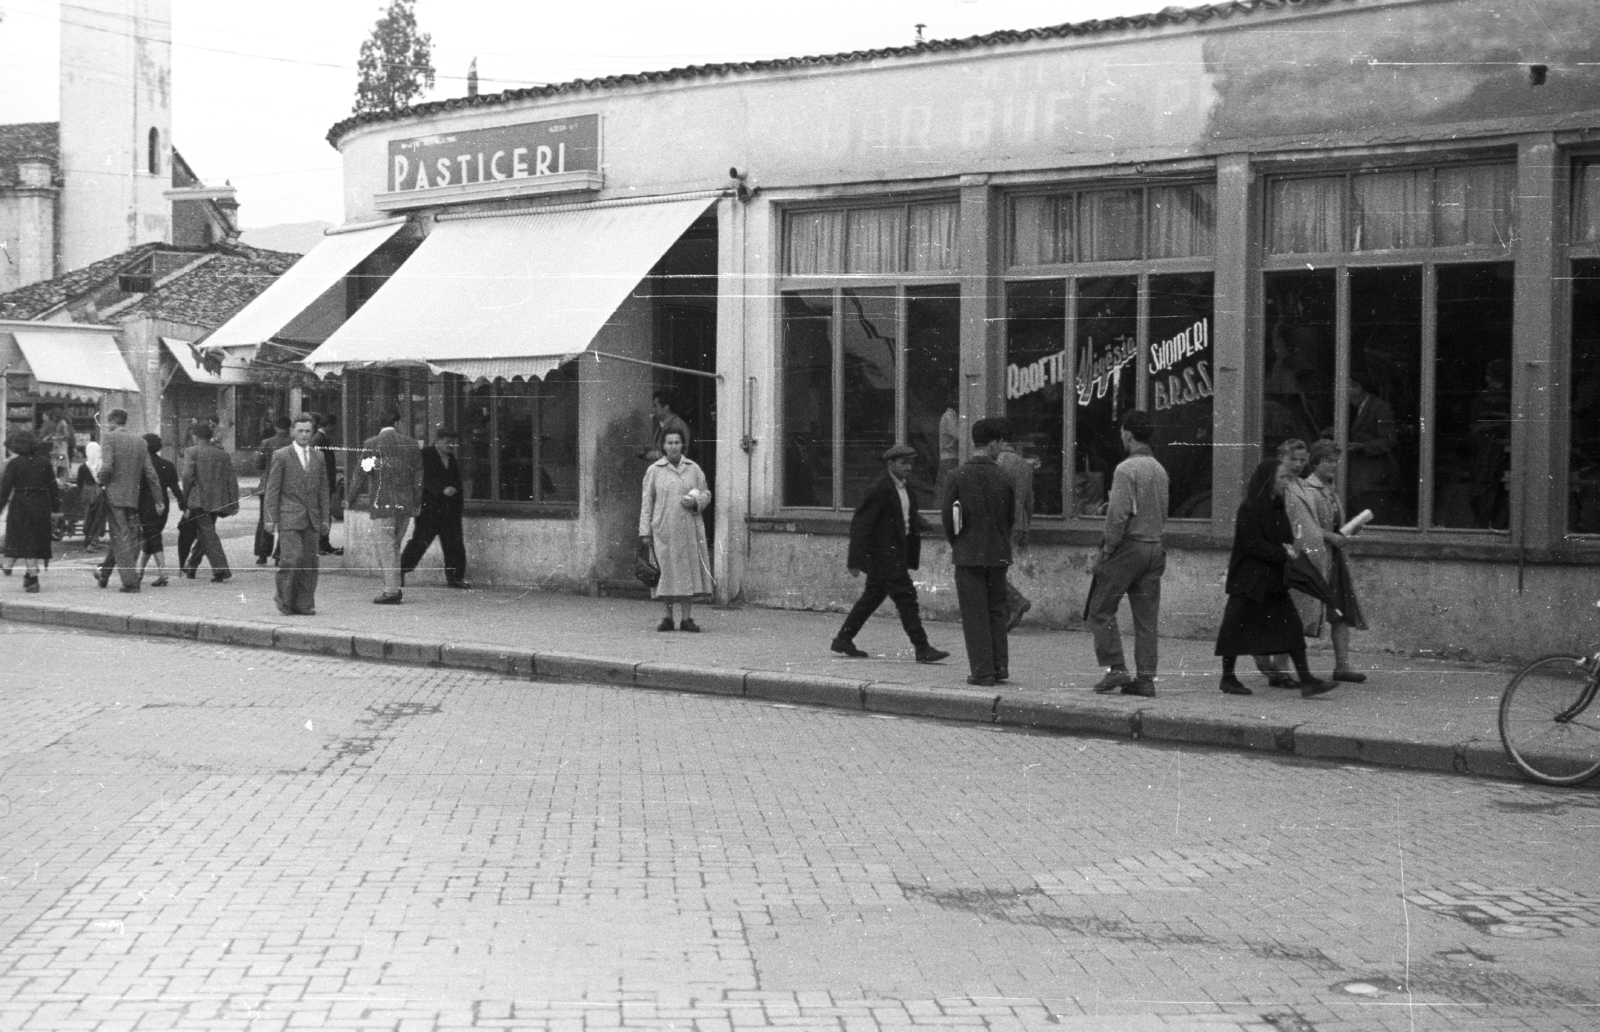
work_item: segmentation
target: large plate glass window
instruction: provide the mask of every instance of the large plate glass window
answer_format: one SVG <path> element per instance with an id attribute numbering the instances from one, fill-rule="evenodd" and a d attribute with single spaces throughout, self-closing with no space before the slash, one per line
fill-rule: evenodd
<path id="1" fill-rule="evenodd" d="M 952 201 L 789 212 L 785 219 L 785 284 L 781 304 L 781 365 L 782 505 L 847 511 L 857 505 L 867 486 L 883 472 L 882 452 L 895 443 L 909 444 L 919 453 L 911 481 L 925 507 L 934 507 L 940 416 L 959 399 L 959 290 L 955 283 L 937 282 L 956 270 L 958 206 Z"/>
<path id="2" fill-rule="evenodd" d="M 455 414 L 465 497 L 468 502 L 518 503 L 559 507 L 575 507 L 578 499 L 577 430 L 578 418 L 578 369 L 575 361 L 552 371 L 543 380 L 472 382 L 453 376 L 444 379 L 450 395 L 446 406 Z"/>
<path id="3" fill-rule="evenodd" d="M 1570 403 L 1567 529 L 1570 534 L 1600 535 L 1600 157 L 1576 161 L 1573 175 L 1571 244 Z"/>
<path id="4" fill-rule="evenodd" d="M 1376 527 L 1502 531 L 1509 527 L 1512 466 L 1510 402 L 1515 164 L 1507 162 L 1376 170 L 1267 181 L 1262 366 L 1262 449 L 1269 455 L 1286 439 L 1335 438 L 1344 448 L 1341 486 L 1352 514 L 1370 508 Z"/>
<path id="5" fill-rule="evenodd" d="M 1154 420 L 1153 450 L 1171 477 L 1170 516 L 1209 518 L 1211 497 L 1214 186 L 1204 182 L 1107 188 L 1011 198 L 1006 296 L 1006 414 L 1013 422 L 1022 454 L 1034 464 L 1036 509 L 1042 515 L 1095 516 L 1103 512 L 1113 469 L 1124 458 L 1118 422 L 1129 409 L 1145 409 Z"/>

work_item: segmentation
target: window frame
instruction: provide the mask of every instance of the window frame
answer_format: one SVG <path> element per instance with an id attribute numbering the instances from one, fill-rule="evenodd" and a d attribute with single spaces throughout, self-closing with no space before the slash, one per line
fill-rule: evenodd
<path id="1" fill-rule="evenodd" d="M 1150 277 L 1181 274 L 1211 274 L 1214 297 L 1217 268 L 1215 219 L 1212 228 L 1211 254 L 1160 258 L 1150 258 L 1150 189 L 1216 185 L 1215 177 L 1192 175 L 1182 177 L 1145 179 L 1135 184 L 1099 181 L 1048 185 L 1008 193 L 1003 200 L 1002 266 L 996 278 L 1002 292 L 1002 312 L 1012 282 L 1065 281 L 1063 345 L 1066 354 L 1062 410 L 1061 515 L 1035 515 L 1032 519 L 1069 527 L 1084 527 L 1103 522 L 1103 516 L 1077 514 L 1076 468 L 1077 428 L 1073 410 L 1077 372 L 1078 285 L 1080 280 L 1109 277 L 1135 277 L 1137 294 L 1136 323 L 1136 408 L 1148 410 L 1151 379 L 1146 358 L 1150 341 Z M 1142 257 L 1109 261 L 1069 261 L 1046 264 L 1013 264 L 1015 227 L 1014 202 L 1019 198 L 1046 196 L 1072 196 L 1076 220 L 1079 195 L 1133 187 L 1142 190 L 1140 236 Z M 1187 518 L 1168 521 L 1198 532 L 1210 526 L 1210 518 Z M 1010 350 L 1007 322 L 1002 316 L 1000 368 L 1005 369 Z M 1007 408 L 1002 383 L 1002 408 Z"/>
<path id="2" fill-rule="evenodd" d="M 486 475 L 493 498 L 463 498 L 463 513 L 470 515 L 504 515 L 576 517 L 581 501 L 581 474 L 582 448 L 577 449 L 578 476 L 572 500 L 543 498 L 541 479 L 536 475 L 531 479 L 535 497 L 530 500 L 499 499 L 504 446 L 501 406 L 497 403 L 507 397 L 533 401 L 533 425 L 542 426 L 544 405 L 551 400 L 536 392 L 531 395 L 506 395 L 501 391 L 513 382 L 546 384 L 550 373 L 536 381 L 507 381 L 501 378 L 481 383 L 470 381 L 458 374 L 442 375 L 444 407 L 450 423 L 460 432 L 463 426 L 462 415 L 465 401 L 480 387 L 488 386 L 489 438 L 489 461 Z M 541 435 L 533 434 L 531 463 L 535 474 L 540 469 L 544 445 Z M 571 388 L 575 393 L 581 389 L 581 376 L 574 363 Z M 572 431 L 576 442 L 577 428 L 574 424 Z"/>
<path id="3" fill-rule="evenodd" d="M 961 278 L 961 270 L 959 241 L 961 209 L 959 198 L 943 194 L 921 196 L 884 198 L 863 197 L 842 201 L 785 204 L 778 212 L 778 260 L 780 292 L 787 290 L 824 289 L 828 284 L 841 281 L 859 282 L 864 286 L 883 280 L 912 285 L 918 280 L 934 285 Z M 911 208 L 949 204 L 957 213 L 955 263 L 950 269 L 922 272 L 905 269 L 895 272 L 851 273 L 844 270 L 850 260 L 849 225 L 851 212 L 883 209 L 900 208 L 903 218 L 901 253 L 908 266 L 911 255 Z M 790 269 L 790 220 L 798 215 L 839 212 L 843 218 L 844 231 L 841 235 L 840 272 L 796 273 Z"/>
<path id="4" fill-rule="evenodd" d="M 1571 400 L 1577 372 L 1574 366 L 1573 284 L 1576 278 L 1576 262 L 1600 260 L 1600 236 L 1592 241 L 1581 241 L 1580 178 L 1585 167 L 1600 167 L 1600 150 L 1570 150 L 1566 155 L 1567 182 L 1564 190 L 1558 190 L 1558 200 L 1565 200 L 1565 219 L 1558 215 L 1557 222 L 1563 229 L 1561 250 L 1565 252 L 1560 265 L 1566 278 L 1559 282 L 1554 315 L 1558 319 L 1562 376 L 1561 385 L 1562 396 L 1558 402 L 1566 416 L 1561 422 L 1560 443 L 1556 454 L 1567 457 L 1551 473 L 1555 500 L 1560 512 L 1561 539 L 1578 545 L 1593 546 L 1600 543 L 1600 532 L 1573 531 L 1570 510 L 1573 482 L 1571 459 L 1573 428 Z M 1600 208 L 1600 195 L 1593 202 Z"/>
<path id="5" fill-rule="evenodd" d="M 1363 164 L 1312 171 L 1262 174 L 1261 224 L 1256 239 L 1261 255 L 1252 314 L 1255 363 L 1266 363 L 1266 277 L 1273 272 L 1334 270 L 1335 327 L 1334 438 L 1341 450 L 1338 476 L 1341 496 L 1348 508 L 1349 470 L 1348 439 L 1350 421 L 1348 387 L 1351 365 L 1350 271 L 1357 269 L 1419 267 L 1422 278 L 1422 295 L 1417 458 L 1419 485 L 1415 527 L 1373 526 L 1363 533 L 1412 537 L 1509 540 L 1520 524 L 1527 500 L 1512 490 L 1509 526 L 1505 529 L 1435 526 L 1432 521 L 1437 492 L 1435 469 L 1439 428 L 1437 422 L 1437 367 L 1438 269 L 1445 266 L 1510 263 L 1515 277 L 1520 216 L 1513 191 L 1509 238 L 1504 244 L 1433 245 L 1437 233 L 1436 198 L 1437 170 L 1478 165 L 1515 165 L 1515 161 L 1480 156 L 1453 161 L 1428 160 L 1399 163 Z M 1416 171 L 1429 170 L 1428 245 L 1382 250 L 1353 250 L 1353 179 L 1362 174 Z M 1273 253 L 1269 248 L 1273 230 L 1272 187 L 1277 181 L 1342 177 L 1341 251 Z M 1264 398 L 1259 382 L 1248 402 L 1256 410 L 1258 428 Z M 1522 465 L 1514 461 L 1527 450 L 1513 445 L 1514 477 Z"/>

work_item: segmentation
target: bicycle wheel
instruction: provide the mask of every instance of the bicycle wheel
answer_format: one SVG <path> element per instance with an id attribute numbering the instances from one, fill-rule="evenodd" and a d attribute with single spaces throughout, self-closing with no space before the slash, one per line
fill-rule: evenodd
<path id="1" fill-rule="evenodd" d="M 1531 663 L 1512 679 L 1500 700 L 1499 727 L 1504 747 L 1511 758 L 1530 778 L 1551 785 L 1575 785 L 1593 776 L 1600 768 L 1600 711 L 1591 706 L 1595 692 L 1584 657 L 1548 656 Z M 1584 708 L 1572 712 L 1582 702 Z"/>

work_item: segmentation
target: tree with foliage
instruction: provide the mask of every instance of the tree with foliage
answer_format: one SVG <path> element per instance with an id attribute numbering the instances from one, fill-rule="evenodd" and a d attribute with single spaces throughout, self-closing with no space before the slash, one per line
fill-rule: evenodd
<path id="1" fill-rule="evenodd" d="M 359 58 L 357 91 L 353 114 L 390 114 L 403 111 L 435 82 L 435 71 L 431 61 L 431 35 L 418 31 L 414 9 L 415 0 L 391 0 L 386 13 L 377 20 L 370 38 L 362 43 Z"/>

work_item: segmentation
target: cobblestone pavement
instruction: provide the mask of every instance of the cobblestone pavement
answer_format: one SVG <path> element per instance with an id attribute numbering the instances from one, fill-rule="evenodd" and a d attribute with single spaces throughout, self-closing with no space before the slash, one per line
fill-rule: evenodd
<path id="1" fill-rule="evenodd" d="M 514 681 L 473 673 L 0 624 L 0 827 L 0 1029 L 690 1029 L 714 1032 L 773 1027 L 858 1032 L 920 1025 L 1122 1032 L 1590 1029 L 1600 1026 L 1600 794 L 1112 740 L 1065 738 L 697 695 Z"/>

